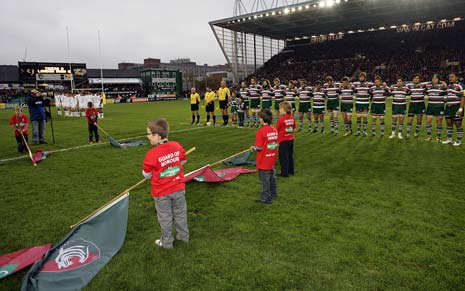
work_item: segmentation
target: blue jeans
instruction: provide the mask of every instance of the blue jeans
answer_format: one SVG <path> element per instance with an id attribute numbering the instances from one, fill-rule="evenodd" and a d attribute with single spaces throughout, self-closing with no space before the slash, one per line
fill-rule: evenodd
<path id="1" fill-rule="evenodd" d="M 32 128 L 33 132 L 32 141 L 33 144 L 37 144 L 40 142 L 45 142 L 45 124 L 46 124 L 45 120 L 36 120 L 32 121 Z"/>
<path id="2" fill-rule="evenodd" d="M 274 170 L 258 170 L 260 182 L 262 183 L 263 190 L 261 194 L 261 199 L 262 201 L 271 202 L 273 198 L 277 198 L 277 192 L 276 179 Z"/>
<path id="3" fill-rule="evenodd" d="M 98 127 L 96 125 L 92 124 L 88 124 L 89 140 L 90 142 L 93 141 L 94 136 L 97 143 L 99 140 Z"/>

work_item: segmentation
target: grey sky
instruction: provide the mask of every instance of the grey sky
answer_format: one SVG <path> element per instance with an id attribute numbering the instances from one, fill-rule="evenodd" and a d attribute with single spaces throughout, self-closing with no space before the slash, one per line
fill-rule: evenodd
<path id="1" fill-rule="evenodd" d="M 100 28 L 102 43 L 102 59 L 104 68 L 115 68 L 120 61 L 141 62 L 147 57 L 159 58 L 164 62 L 180 57 L 188 57 L 200 64 L 207 63 L 211 65 L 227 63 L 208 24 L 209 21 L 232 16 L 234 0 L 110 0 L 81 0 L 77 1 L 39 0 L 0 0 L 0 64 L 14 64 L 23 59 L 26 47 L 28 48 L 27 61 L 67 62 L 66 26 L 69 27 L 71 58 L 72 62 L 86 62 L 88 68 L 100 67 L 97 32 Z"/>

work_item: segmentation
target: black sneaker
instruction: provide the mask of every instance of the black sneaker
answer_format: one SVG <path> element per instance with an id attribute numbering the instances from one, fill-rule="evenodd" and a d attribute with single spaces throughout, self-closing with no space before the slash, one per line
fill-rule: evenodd
<path id="1" fill-rule="evenodd" d="M 47 142 L 45 141 L 41 141 L 40 144 L 47 144 Z"/>

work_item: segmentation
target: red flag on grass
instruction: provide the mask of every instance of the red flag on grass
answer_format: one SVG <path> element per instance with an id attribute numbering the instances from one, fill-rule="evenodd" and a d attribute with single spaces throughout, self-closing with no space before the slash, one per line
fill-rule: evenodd
<path id="1" fill-rule="evenodd" d="M 43 150 L 38 148 L 32 157 L 34 163 L 38 163 L 43 160 L 47 158 L 46 157 L 53 153 L 50 151 Z"/>
<path id="2" fill-rule="evenodd" d="M 217 170 L 213 170 L 210 166 L 207 165 L 197 170 L 192 172 L 185 175 L 185 183 L 195 180 L 198 182 L 214 182 L 214 183 L 230 181 L 238 177 L 239 175 L 244 174 L 255 173 L 257 170 L 251 170 L 240 167 L 236 168 L 230 168 Z"/>
<path id="3" fill-rule="evenodd" d="M 4 278 L 25 268 L 33 264 L 37 261 L 41 259 L 47 251 L 51 248 L 51 244 L 45 244 L 47 245 L 38 246 L 30 248 L 20 250 L 9 254 L 4 255 L 0 257 L 0 279 Z"/>

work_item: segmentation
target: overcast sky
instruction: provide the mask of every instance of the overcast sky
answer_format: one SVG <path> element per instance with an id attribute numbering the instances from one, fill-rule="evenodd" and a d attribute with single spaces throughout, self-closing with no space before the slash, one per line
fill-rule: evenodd
<path id="1" fill-rule="evenodd" d="M 142 62 L 145 57 L 160 58 L 163 62 L 182 57 L 188 57 L 200 64 L 207 63 L 211 65 L 227 63 L 208 24 L 209 21 L 230 17 L 233 15 L 234 0 L 81 0 L 77 1 L 41 0 L 0 0 L 0 63 L 13 65 L 24 58 L 26 46 L 27 48 L 27 61 L 67 62 L 66 26 L 69 27 L 70 48 L 72 62 L 85 62 L 88 68 L 100 68 L 97 31 L 100 30 L 102 43 L 102 59 L 104 68 L 117 68 L 117 63 L 124 61 L 129 62 Z"/>

